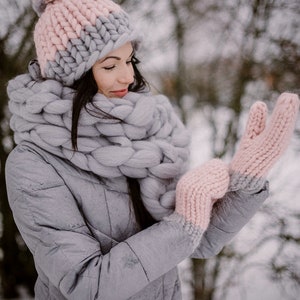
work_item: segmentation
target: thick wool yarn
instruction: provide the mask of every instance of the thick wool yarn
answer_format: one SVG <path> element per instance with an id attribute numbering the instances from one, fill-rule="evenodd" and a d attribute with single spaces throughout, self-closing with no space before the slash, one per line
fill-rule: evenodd
<path id="1" fill-rule="evenodd" d="M 175 187 L 178 179 L 185 170 L 188 154 L 189 137 L 185 128 L 175 113 L 166 97 L 134 93 L 130 93 L 123 98 L 107 98 L 101 94 L 95 94 L 93 105 L 88 105 L 87 110 L 82 109 L 78 127 L 78 151 L 73 151 L 71 143 L 71 133 L 72 101 L 75 91 L 55 80 L 35 81 L 30 74 L 24 74 L 10 81 L 8 86 L 9 106 L 12 113 L 11 126 L 14 132 L 15 142 L 29 141 L 50 152 L 68 160 L 81 169 L 86 170 L 105 178 L 114 178 L 124 176 L 137 178 L 140 183 L 142 198 L 147 209 L 155 219 L 159 220 L 173 212 L 175 205 Z M 102 117 L 94 106 L 96 106 L 117 119 Z"/>
<path id="2" fill-rule="evenodd" d="M 180 215 L 184 216 L 186 220 L 195 226 L 202 229 L 204 231 L 206 230 L 210 220 L 212 208 L 215 201 L 223 197 L 228 189 L 229 179 L 228 167 L 225 163 L 218 159 L 213 159 L 205 164 L 186 173 L 179 181 L 176 188 L 176 212 Z"/>
<path id="3" fill-rule="evenodd" d="M 40 17 L 35 27 L 34 34 L 34 39 L 37 55 L 37 59 L 41 67 L 41 73 L 44 78 L 55 79 L 69 86 L 70 86 L 88 70 L 93 66 L 96 61 L 105 56 L 110 52 L 118 48 L 127 42 L 133 42 L 135 49 L 138 45 L 140 40 L 140 35 L 130 24 L 128 15 L 122 10 L 120 6 L 110 0 L 84 0 L 80 1 L 74 0 L 32 0 L 33 7 Z"/>
<path id="4" fill-rule="evenodd" d="M 265 178 L 270 169 L 277 161 L 286 149 L 288 145 L 294 129 L 299 109 L 299 99 L 296 94 L 288 93 L 283 93 L 279 97 L 271 117 L 269 124 L 266 125 L 267 113 L 267 106 L 262 102 L 256 102 L 251 108 L 245 132 L 241 140 L 239 148 L 230 164 L 231 179 L 230 184 L 230 190 L 237 190 L 241 189 L 250 190 L 259 190 L 265 182 Z"/>

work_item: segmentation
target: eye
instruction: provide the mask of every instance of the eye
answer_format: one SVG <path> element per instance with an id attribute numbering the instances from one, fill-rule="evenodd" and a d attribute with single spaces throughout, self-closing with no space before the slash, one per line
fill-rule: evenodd
<path id="1" fill-rule="evenodd" d="M 126 63 L 129 64 L 138 64 L 139 62 L 139 61 L 135 56 L 134 54 L 133 54 Z"/>
<path id="2" fill-rule="evenodd" d="M 126 62 L 127 65 L 131 65 L 134 61 L 133 57 L 132 57 L 127 61 Z"/>
<path id="3" fill-rule="evenodd" d="M 138 64 L 141 62 L 134 56 L 131 58 L 131 63 Z"/>
<path id="4" fill-rule="evenodd" d="M 109 71 L 114 69 L 115 67 L 115 65 L 111 66 L 103 67 L 103 69 Z"/>

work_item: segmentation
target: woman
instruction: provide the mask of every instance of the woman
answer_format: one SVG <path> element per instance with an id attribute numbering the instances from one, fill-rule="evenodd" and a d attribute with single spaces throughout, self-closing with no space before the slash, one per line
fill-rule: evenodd
<path id="1" fill-rule="evenodd" d="M 176 265 L 187 257 L 207 258 L 216 254 L 248 221 L 268 195 L 266 174 L 286 148 L 293 129 L 300 101 L 296 95 L 286 93 L 281 96 L 268 126 L 264 126 L 266 115 L 265 105 L 259 101 L 251 108 L 248 124 L 239 149 L 229 166 L 216 159 L 182 175 L 188 158 L 188 134 L 164 95 L 152 95 L 138 70 L 135 56 L 139 43 L 139 34 L 131 25 L 125 12 L 110 0 L 49 0 L 32 2 L 40 17 L 34 32 L 38 60 L 31 63 L 28 73 L 11 80 L 8 86 L 9 106 L 12 113 L 11 125 L 17 145 L 8 158 L 6 169 L 8 196 L 13 215 L 21 234 L 33 255 L 38 276 L 35 288 L 35 299 L 181 299 Z"/>

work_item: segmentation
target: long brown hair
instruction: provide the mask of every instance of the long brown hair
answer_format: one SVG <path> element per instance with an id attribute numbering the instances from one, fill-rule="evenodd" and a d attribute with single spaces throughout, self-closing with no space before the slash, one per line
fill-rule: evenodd
<path id="1" fill-rule="evenodd" d="M 91 69 L 86 74 L 74 83 L 72 87 L 76 92 L 73 100 L 72 117 L 71 140 L 74 151 L 77 151 L 78 124 L 81 110 L 85 109 L 89 112 L 86 105 L 89 103 L 93 104 L 93 97 L 98 92 L 98 88 Z M 142 201 L 139 184 L 137 179 L 127 177 L 128 192 L 131 200 L 136 220 L 142 230 L 150 226 L 156 222 L 154 219 L 146 209 Z M 134 82 L 128 87 L 129 91 L 136 92 L 146 91 L 148 88 L 148 84 L 137 68 L 139 61 L 134 55 L 131 62 L 134 70 Z M 101 108 L 94 106 L 101 117 L 116 119 L 115 118 L 101 110 Z"/>

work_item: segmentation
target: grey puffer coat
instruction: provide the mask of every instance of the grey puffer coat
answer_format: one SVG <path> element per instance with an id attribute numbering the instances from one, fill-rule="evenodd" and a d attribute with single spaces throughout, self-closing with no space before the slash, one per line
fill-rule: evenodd
<path id="1" fill-rule="evenodd" d="M 208 258 L 218 253 L 222 248 L 248 221 L 268 195 L 268 187 L 252 195 L 240 191 L 229 193 L 215 205 L 210 224 L 194 254 L 190 239 L 181 227 L 164 219 L 143 231 L 139 231 L 131 209 L 125 176 L 115 179 L 103 179 L 90 172 L 83 171 L 69 162 L 46 151 L 29 142 L 22 142 L 10 153 L 6 167 L 6 177 L 9 200 L 15 221 L 25 241 L 33 255 L 38 275 L 35 290 L 35 299 L 67 299 L 114 299 L 157 299 L 170 300 L 181 299 L 180 285 L 177 272 L 176 265 L 187 257 Z"/>

